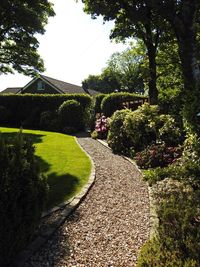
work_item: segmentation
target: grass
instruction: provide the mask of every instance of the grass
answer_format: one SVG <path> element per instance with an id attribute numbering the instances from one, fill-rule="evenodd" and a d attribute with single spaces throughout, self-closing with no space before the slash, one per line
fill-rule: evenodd
<path id="1" fill-rule="evenodd" d="M 46 175 L 50 190 L 49 191 L 49 199 L 46 208 L 50 208 L 62 202 L 67 200 L 79 192 L 83 186 L 88 180 L 90 174 L 91 168 L 91 163 L 88 157 L 81 149 L 76 142 L 74 137 L 58 133 L 48 132 L 44 131 L 28 130 L 23 130 L 23 134 L 28 137 L 32 139 L 35 147 L 35 153 L 40 163 L 41 169 Z M 19 130 L 15 128 L 6 128 L 0 127 L 0 131 L 3 137 L 11 141 Z"/>

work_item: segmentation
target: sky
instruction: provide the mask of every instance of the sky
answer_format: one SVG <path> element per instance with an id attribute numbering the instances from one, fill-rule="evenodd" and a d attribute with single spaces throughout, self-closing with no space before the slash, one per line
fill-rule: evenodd
<path id="1" fill-rule="evenodd" d="M 100 74 L 102 69 L 106 66 L 106 63 L 111 55 L 115 52 L 123 51 L 127 46 L 123 44 L 118 44 L 111 42 L 109 38 L 110 32 L 113 27 L 113 22 L 108 22 L 104 24 L 102 18 L 99 18 L 93 21 L 90 16 L 83 12 L 83 4 L 79 1 L 77 4 L 75 0 L 50 0 L 54 5 L 56 16 L 50 18 L 47 26 L 45 27 L 46 31 L 44 35 L 38 35 L 40 46 L 38 51 L 44 61 L 46 70 L 43 74 L 50 77 L 74 84 L 81 85 L 81 82 L 91 74 Z M 32 78 L 16 73 L 14 75 L 10 74 L 6 75 L 0 75 L 0 91 L 8 87 L 20 87 L 26 85 Z"/>

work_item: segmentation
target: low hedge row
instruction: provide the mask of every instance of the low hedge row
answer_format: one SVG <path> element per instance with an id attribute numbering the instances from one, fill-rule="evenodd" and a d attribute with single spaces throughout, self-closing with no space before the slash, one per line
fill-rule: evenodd
<path id="1" fill-rule="evenodd" d="M 47 111 L 56 112 L 63 102 L 70 100 L 75 100 L 80 103 L 83 111 L 83 115 L 86 116 L 87 111 L 91 103 L 91 97 L 87 95 L 77 94 L 54 95 L 28 94 L 22 95 L 0 95 L 0 106 L 6 108 L 6 118 L 0 116 L 0 123 L 3 125 L 8 125 L 18 127 L 24 126 L 22 127 L 40 128 L 40 117 L 43 112 Z M 0 110 L 5 116 L 5 110 Z M 4 119 L 1 122 L 1 117 Z"/>
<path id="2" fill-rule="evenodd" d="M 102 99 L 101 106 L 101 110 L 103 114 L 107 117 L 113 116 L 111 115 L 117 110 L 123 109 L 123 103 L 128 102 L 134 102 L 132 105 L 131 109 L 136 109 L 143 103 L 148 101 L 147 97 L 136 94 L 126 93 L 127 92 L 123 92 L 119 93 L 112 93 L 106 96 Z"/>

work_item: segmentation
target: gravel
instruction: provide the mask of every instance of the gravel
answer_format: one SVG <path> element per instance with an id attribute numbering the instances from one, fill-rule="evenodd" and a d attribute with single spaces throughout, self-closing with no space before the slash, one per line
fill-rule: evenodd
<path id="1" fill-rule="evenodd" d="M 78 141 L 81 145 L 90 155 L 95 163 L 96 173 L 96 180 L 95 184 L 79 207 L 66 221 L 39 252 L 32 256 L 30 260 L 25 265 L 25 267 L 33 266 L 36 267 L 50 266 L 61 267 L 124 267 L 135 267 L 139 249 L 149 237 L 150 227 L 150 223 L 149 198 L 147 185 L 141 179 L 140 174 L 135 166 L 120 156 L 112 154 L 110 150 L 98 142 L 90 138 L 78 138 Z"/>

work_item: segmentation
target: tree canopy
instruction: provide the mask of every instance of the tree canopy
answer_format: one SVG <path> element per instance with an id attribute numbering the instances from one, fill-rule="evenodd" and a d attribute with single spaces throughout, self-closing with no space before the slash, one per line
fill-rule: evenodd
<path id="1" fill-rule="evenodd" d="M 107 66 L 105 67 L 100 75 L 89 75 L 89 77 L 83 81 L 83 86 L 87 89 L 91 89 L 99 91 L 103 93 L 110 93 L 116 91 L 123 91 L 132 93 L 136 93 L 143 94 L 144 92 L 144 80 L 142 76 L 142 72 L 141 68 L 145 57 L 143 47 L 141 43 L 133 44 L 125 50 L 121 52 L 117 52 L 112 54 L 107 63 Z"/>
<path id="2" fill-rule="evenodd" d="M 46 0 L 33 0 L 35 1 L 27 0 L 1 0 L 0 7 L 0 73 L 13 73 L 15 70 L 21 73 L 28 75 L 33 75 L 37 71 L 44 71 L 44 66 L 43 61 L 40 57 L 37 51 L 39 43 L 34 34 L 44 34 L 46 28 L 44 28 L 48 21 L 48 17 L 55 15 L 52 4 Z"/>
<path id="3" fill-rule="evenodd" d="M 157 80 L 158 76 L 157 69 L 158 65 L 157 61 L 157 54 L 159 46 L 163 44 L 163 42 L 167 41 L 165 37 L 170 34 L 172 39 L 174 38 L 176 44 L 179 57 L 184 86 L 182 95 L 184 104 L 183 111 L 185 124 L 191 129 L 196 131 L 199 123 L 196 115 L 200 110 L 199 100 L 200 94 L 200 71 L 198 53 L 198 34 L 200 31 L 200 0 L 194 0 L 135 0 L 131 1 L 125 0 L 102 0 L 82 0 L 85 8 L 85 12 L 92 15 L 92 18 L 102 15 L 105 21 L 113 20 L 115 24 L 111 37 L 122 39 L 132 37 L 136 37 L 143 40 L 144 44 L 146 45 L 149 62 L 149 95 L 150 103 L 153 104 L 157 102 L 157 97 L 158 93 L 157 86 Z"/>

